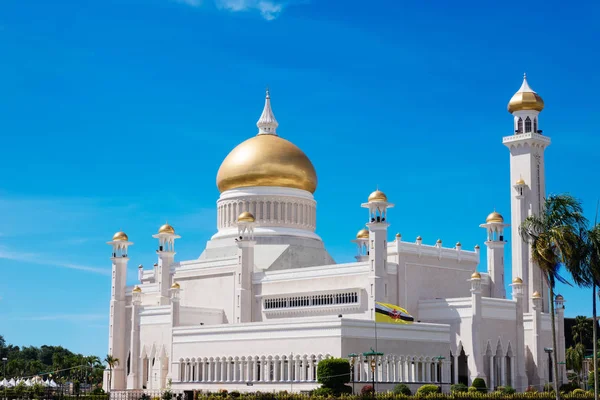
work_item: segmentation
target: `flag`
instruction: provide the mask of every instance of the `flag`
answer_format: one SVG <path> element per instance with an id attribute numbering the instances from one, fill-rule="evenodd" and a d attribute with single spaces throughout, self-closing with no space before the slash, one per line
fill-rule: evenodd
<path id="1" fill-rule="evenodd" d="M 391 304 L 376 302 L 376 306 L 375 319 L 376 322 L 391 323 L 409 324 L 414 322 L 414 317 L 409 314 L 406 310 L 398 306 Z"/>

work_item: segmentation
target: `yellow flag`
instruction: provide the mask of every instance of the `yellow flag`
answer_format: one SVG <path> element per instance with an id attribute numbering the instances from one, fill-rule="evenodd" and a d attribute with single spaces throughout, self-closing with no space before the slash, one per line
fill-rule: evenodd
<path id="1" fill-rule="evenodd" d="M 406 310 L 398 306 L 392 304 L 376 302 L 376 306 L 375 319 L 376 322 L 389 323 L 409 324 L 414 322 L 414 317 L 409 314 Z"/>

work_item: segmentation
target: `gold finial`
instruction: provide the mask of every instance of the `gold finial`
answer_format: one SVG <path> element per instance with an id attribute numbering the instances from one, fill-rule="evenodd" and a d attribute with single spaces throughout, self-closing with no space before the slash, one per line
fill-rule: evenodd
<path id="1" fill-rule="evenodd" d="M 523 75 L 523 79 L 526 79 L 527 77 L 525 72 Z"/>

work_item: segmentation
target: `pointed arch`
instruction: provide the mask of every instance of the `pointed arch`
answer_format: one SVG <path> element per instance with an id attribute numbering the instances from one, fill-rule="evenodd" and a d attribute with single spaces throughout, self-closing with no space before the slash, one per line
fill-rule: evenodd
<path id="1" fill-rule="evenodd" d="M 523 133 L 523 120 L 520 116 L 517 121 L 517 130 L 516 128 L 517 133 Z"/>
<path id="2" fill-rule="evenodd" d="M 532 132 L 532 121 L 530 117 L 528 115 L 525 120 L 525 133 L 529 133 Z"/>

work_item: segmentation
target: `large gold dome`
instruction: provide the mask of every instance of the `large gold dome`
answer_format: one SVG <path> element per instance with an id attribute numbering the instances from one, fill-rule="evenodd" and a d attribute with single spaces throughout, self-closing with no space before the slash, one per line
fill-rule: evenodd
<path id="1" fill-rule="evenodd" d="M 301 189 L 314 193 L 317 186 L 317 177 L 314 167 L 306 155 L 294 144 L 276 135 L 278 125 L 271 108 L 269 91 L 267 90 L 263 112 L 257 124 L 259 131 L 258 135 L 243 142 L 233 149 L 221 164 L 217 176 L 217 185 L 220 192 L 236 188 L 260 186 L 283 187 Z"/>
<path id="2" fill-rule="evenodd" d="M 294 144 L 276 135 L 270 134 L 260 134 L 245 141 L 233 149 L 221 164 L 217 176 L 217 185 L 220 192 L 236 188 L 256 186 L 274 186 L 301 189 L 314 193 L 317 186 L 317 177 L 315 169 L 306 155 Z"/>

